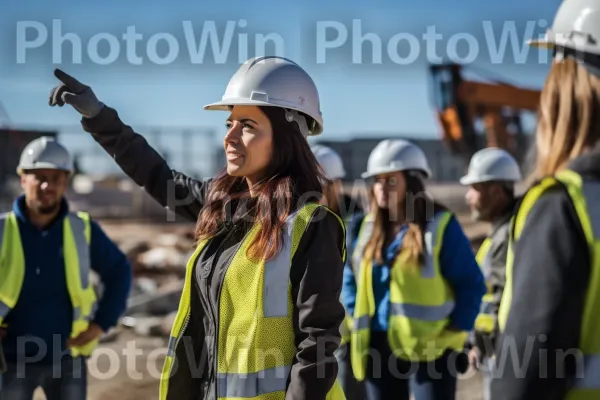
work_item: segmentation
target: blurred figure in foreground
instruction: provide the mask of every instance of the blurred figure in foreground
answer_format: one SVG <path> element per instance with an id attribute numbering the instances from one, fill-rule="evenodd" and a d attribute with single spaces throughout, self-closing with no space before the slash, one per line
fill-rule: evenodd
<path id="1" fill-rule="evenodd" d="M 506 274 L 506 284 L 499 314 L 499 325 L 502 332 L 497 347 L 498 368 L 492 384 L 492 399 L 497 400 L 538 399 L 551 400 L 600 398 L 600 281 L 600 3 L 596 0 L 565 0 L 560 7 L 551 29 L 543 39 L 535 40 L 532 44 L 549 48 L 553 51 L 554 59 L 541 94 L 538 126 L 536 134 L 537 158 L 533 177 L 536 181 L 524 196 L 513 219 Z"/>

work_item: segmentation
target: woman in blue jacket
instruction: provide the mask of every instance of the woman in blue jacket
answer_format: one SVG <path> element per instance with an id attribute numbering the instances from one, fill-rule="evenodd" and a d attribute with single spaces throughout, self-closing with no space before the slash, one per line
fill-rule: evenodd
<path id="1" fill-rule="evenodd" d="M 455 398 L 457 374 L 466 370 L 466 356 L 462 351 L 469 332 L 473 327 L 486 286 L 469 242 L 457 220 L 445 207 L 430 199 L 425 190 L 424 180 L 431 175 L 426 158 L 420 148 L 405 140 L 385 140 L 378 144 L 369 157 L 367 170 L 362 177 L 374 179 L 372 186 L 373 198 L 369 213 L 362 220 L 345 268 L 342 301 L 354 320 L 351 339 L 351 361 L 354 374 L 359 381 L 365 381 L 368 400 L 409 399 L 412 391 L 415 400 L 451 400 Z"/>

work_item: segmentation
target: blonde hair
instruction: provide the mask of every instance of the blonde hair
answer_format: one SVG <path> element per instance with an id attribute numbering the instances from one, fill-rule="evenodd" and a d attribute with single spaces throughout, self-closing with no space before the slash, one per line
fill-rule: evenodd
<path id="1" fill-rule="evenodd" d="M 582 65 L 571 59 L 553 63 L 541 94 L 538 116 L 538 124 L 536 138 L 536 160 L 531 180 L 539 179 L 545 176 L 551 175 L 566 167 L 568 162 L 584 153 L 600 139 L 600 78 L 593 75 Z"/>

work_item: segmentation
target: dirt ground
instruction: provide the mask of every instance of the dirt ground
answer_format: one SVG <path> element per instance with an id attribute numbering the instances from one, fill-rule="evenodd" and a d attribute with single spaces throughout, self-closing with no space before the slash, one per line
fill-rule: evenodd
<path id="1" fill-rule="evenodd" d="M 158 380 L 167 343 L 163 338 L 136 337 L 132 332 L 124 330 L 114 342 L 102 344 L 89 362 L 89 400 L 158 400 Z M 459 186 L 432 188 L 436 198 L 448 199 L 446 204 L 458 213 L 459 219 L 467 235 L 472 241 L 475 251 L 488 228 L 485 224 L 471 222 L 468 215 L 462 207 L 464 192 Z M 165 231 L 165 225 L 137 224 L 103 221 L 101 224 L 109 236 L 118 241 L 127 238 L 151 238 Z M 458 393 L 458 400 L 482 400 L 482 384 L 480 372 L 469 371 L 459 378 Z M 38 393 L 34 400 L 45 400 L 43 393 Z M 167 230 L 181 228 L 171 224 Z"/>

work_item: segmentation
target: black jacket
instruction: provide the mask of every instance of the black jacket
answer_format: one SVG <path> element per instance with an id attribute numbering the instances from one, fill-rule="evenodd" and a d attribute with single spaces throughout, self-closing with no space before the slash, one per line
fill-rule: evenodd
<path id="1" fill-rule="evenodd" d="M 315 219 L 309 223 L 291 265 L 290 278 L 294 308 L 294 327 L 297 352 L 288 382 L 286 400 L 325 399 L 337 376 L 337 365 L 334 353 L 340 342 L 339 328 L 344 318 L 344 309 L 339 300 L 342 285 L 344 240 L 344 232 L 336 217 L 328 213 L 327 217 Z M 215 399 L 216 351 L 215 335 L 218 330 L 218 297 L 227 267 L 250 225 L 234 207 L 232 216 L 221 233 L 211 240 L 195 263 L 193 274 L 191 317 L 176 353 L 177 366 L 169 384 L 168 400 L 200 400 Z M 82 118 L 83 128 L 111 155 L 125 173 L 141 186 L 158 202 L 180 216 L 192 221 L 196 221 L 210 186 L 210 180 L 199 181 L 171 169 L 166 162 L 143 138 L 120 120 L 116 110 L 106 107 L 93 119 Z"/>
<path id="2" fill-rule="evenodd" d="M 559 185 L 542 196 L 533 207 L 521 236 L 514 246 L 513 291 L 510 313 L 505 329 L 496 347 L 498 369 L 492 385 L 492 399 L 497 400 L 526 400 L 534 399 L 555 400 L 564 399 L 572 384 L 572 380 L 581 369 L 582 363 L 580 356 L 574 357 L 578 350 L 584 306 L 590 275 L 590 261 L 588 249 L 582 228 L 573 205 L 564 187 Z M 600 181 L 600 148 L 579 158 L 570 163 L 569 168 L 581 174 L 585 180 Z"/>

